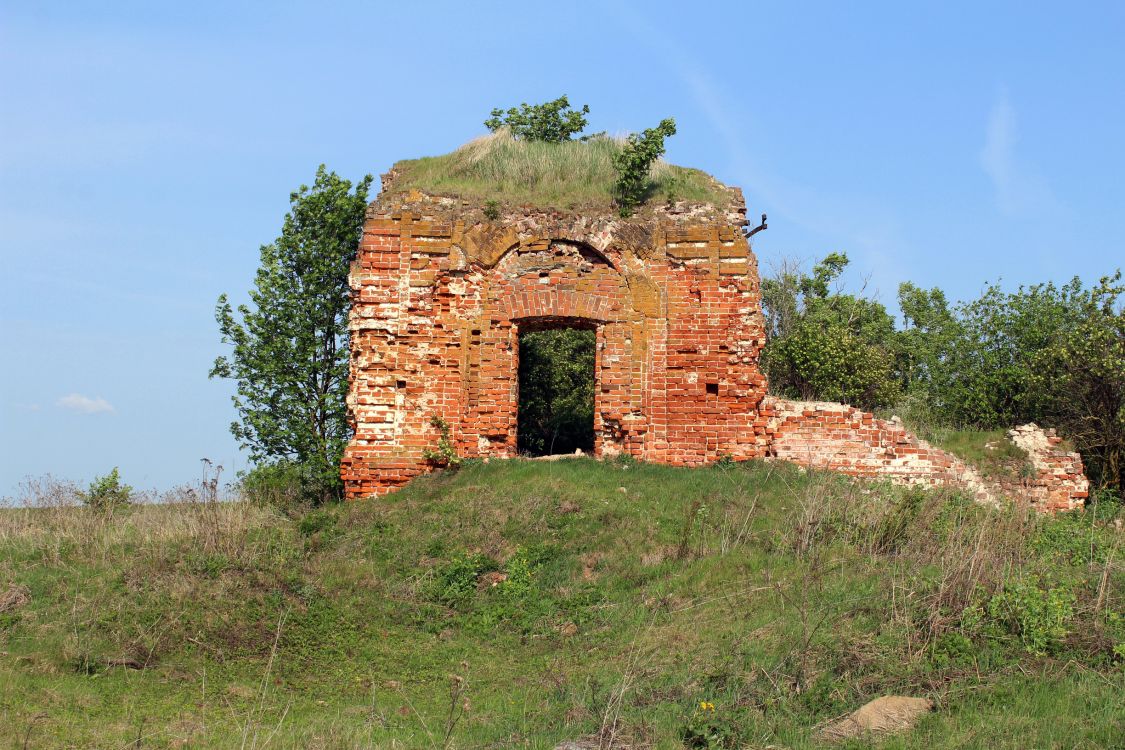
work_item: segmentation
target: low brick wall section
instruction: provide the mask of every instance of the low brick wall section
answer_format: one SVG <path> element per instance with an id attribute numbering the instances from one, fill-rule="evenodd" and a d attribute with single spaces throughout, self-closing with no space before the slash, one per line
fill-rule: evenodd
<path id="1" fill-rule="evenodd" d="M 1045 511 L 1070 510 L 1081 506 L 1088 496 L 1089 484 L 1080 455 L 1063 447 L 1062 440 L 1053 429 L 1042 429 L 1033 423 L 1011 429 L 1007 434 L 1009 440 L 1028 453 L 1029 462 L 1034 474 L 1021 480 L 1018 485 L 1010 484 L 1003 488 L 1006 495 L 1023 497 L 1035 507 Z"/>
<path id="2" fill-rule="evenodd" d="M 1028 453 L 1035 475 L 1002 485 L 989 480 L 956 456 L 934 447 L 909 432 L 897 418 L 883 420 L 853 407 L 831 402 L 800 402 L 766 396 L 760 407 L 760 416 L 765 420 L 769 456 L 814 468 L 831 470 L 858 477 L 887 479 L 895 484 L 929 486 L 947 485 L 967 490 L 978 502 L 996 504 L 1003 495 L 1027 502 L 1040 511 L 1068 510 L 1081 506 L 1089 491 L 1078 454 L 1060 450 L 1058 438 L 1032 424 L 1013 430 L 1008 436 Z"/>

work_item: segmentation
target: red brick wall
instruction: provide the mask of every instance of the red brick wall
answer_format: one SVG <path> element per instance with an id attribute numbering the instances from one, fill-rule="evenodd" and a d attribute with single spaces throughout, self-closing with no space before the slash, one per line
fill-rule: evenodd
<path id="1" fill-rule="evenodd" d="M 704 221 L 665 214 L 633 221 L 528 213 L 491 223 L 478 212 L 416 195 L 409 204 L 371 206 L 351 279 L 354 292 L 350 408 L 356 432 L 344 456 L 342 472 L 348 497 L 383 494 L 430 468 L 423 451 L 436 445 L 439 435 L 430 422 L 435 415 L 448 423 L 459 456 L 515 456 L 518 395 L 518 334 L 522 330 L 559 324 L 596 328 L 595 454 L 627 453 L 644 460 L 685 465 L 706 464 L 726 455 L 746 459 L 764 454 L 764 440 L 748 429 L 767 385 L 756 364 L 764 339 L 756 262 L 740 229 L 742 211 Z"/>

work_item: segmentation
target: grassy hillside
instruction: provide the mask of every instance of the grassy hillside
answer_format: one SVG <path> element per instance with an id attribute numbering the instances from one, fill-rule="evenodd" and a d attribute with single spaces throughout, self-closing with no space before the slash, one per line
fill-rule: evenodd
<path id="1" fill-rule="evenodd" d="M 400 161 L 393 166 L 398 175 L 389 190 L 396 193 L 416 189 L 430 194 L 462 197 L 481 203 L 492 200 L 502 203 L 574 210 L 609 210 L 613 200 L 612 190 L 616 179 L 611 157 L 622 148 L 622 141 L 608 137 L 595 137 L 589 140 L 554 143 L 518 140 L 503 130 L 474 140 L 451 153 L 440 156 Z M 647 200 L 650 205 L 682 200 L 726 208 L 730 201 L 729 190 L 704 172 L 658 161 L 651 172 L 652 188 Z"/>
<path id="2" fill-rule="evenodd" d="M 0 510 L 0 747 L 192 747 L 551 748 L 562 740 L 592 739 L 592 747 L 679 748 L 687 737 L 713 736 L 713 747 L 820 748 L 816 726 L 886 692 L 931 697 L 938 707 L 912 732 L 885 742 L 885 748 L 1110 748 L 1124 739 L 1125 573 L 1110 508 L 1054 519 L 980 509 L 954 496 L 852 484 L 832 476 L 761 463 L 693 470 L 583 459 L 552 462 L 496 461 L 422 479 L 389 498 L 290 514 L 242 503 L 140 506 L 106 517 L 76 507 Z"/>

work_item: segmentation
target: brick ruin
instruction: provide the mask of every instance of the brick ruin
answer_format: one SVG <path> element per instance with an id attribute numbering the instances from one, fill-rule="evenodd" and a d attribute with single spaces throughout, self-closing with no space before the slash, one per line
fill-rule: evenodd
<path id="1" fill-rule="evenodd" d="M 462 457 L 516 457 L 519 333 L 553 327 L 583 327 L 596 331 L 594 456 L 626 454 L 645 461 L 688 466 L 708 464 L 725 457 L 740 460 L 771 458 L 908 484 L 951 484 L 966 488 L 984 502 L 1017 490 L 1044 511 L 1078 506 L 1087 490 L 1079 456 L 1058 449 L 1058 438 L 1028 427 L 1018 438 L 1029 446 L 1036 473 L 1019 488 L 993 486 L 964 462 L 917 439 L 895 421 L 885 421 L 841 404 L 793 402 L 769 396 L 757 362 L 765 340 L 757 262 L 744 233 L 745 207 L 738 190 L 731 190 L 731 207 L 659 207 L 633 219 L 528 209 L 494 218 L 469 202 L 420 194 L 384 194 L 369 207 L 351 280 L 353 290 L 351 383 L 348 405 L 355 432 L 341 463 L 348 498 L 383 495 L 435 466 L 425 455 L 441 438 L 435 417 L 447 424 L 454 450 Z"/>

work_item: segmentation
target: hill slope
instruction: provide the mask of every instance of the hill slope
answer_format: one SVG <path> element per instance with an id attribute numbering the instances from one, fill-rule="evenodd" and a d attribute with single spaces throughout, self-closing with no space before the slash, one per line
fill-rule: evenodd
<path id="1" fill-rule="evenodd" d="M 931 697 L 939 707 L 912 732 L 888 741 L 887 748 L 1109 747 L 1125 736 L 1122 668 L 1125 573 L 1113 555 L 1121 537 L 1093 513 L 1053 519 L 987 511 L 950 496 L 847 483 L 837 477 L 761 463 L 693 469 L 585 460 L 495 462 L 424 478 L 389 498 L 288 515 L 242 503 L 136 507 L 107 519 L 76 508 L 0 510 L 0 598 L 0 678 L 1 744 L 22 747 L 554 747 L 559 741 L 592 738 L 612 747 L 820 747 L 816 726 L 886 692 Z"/>

